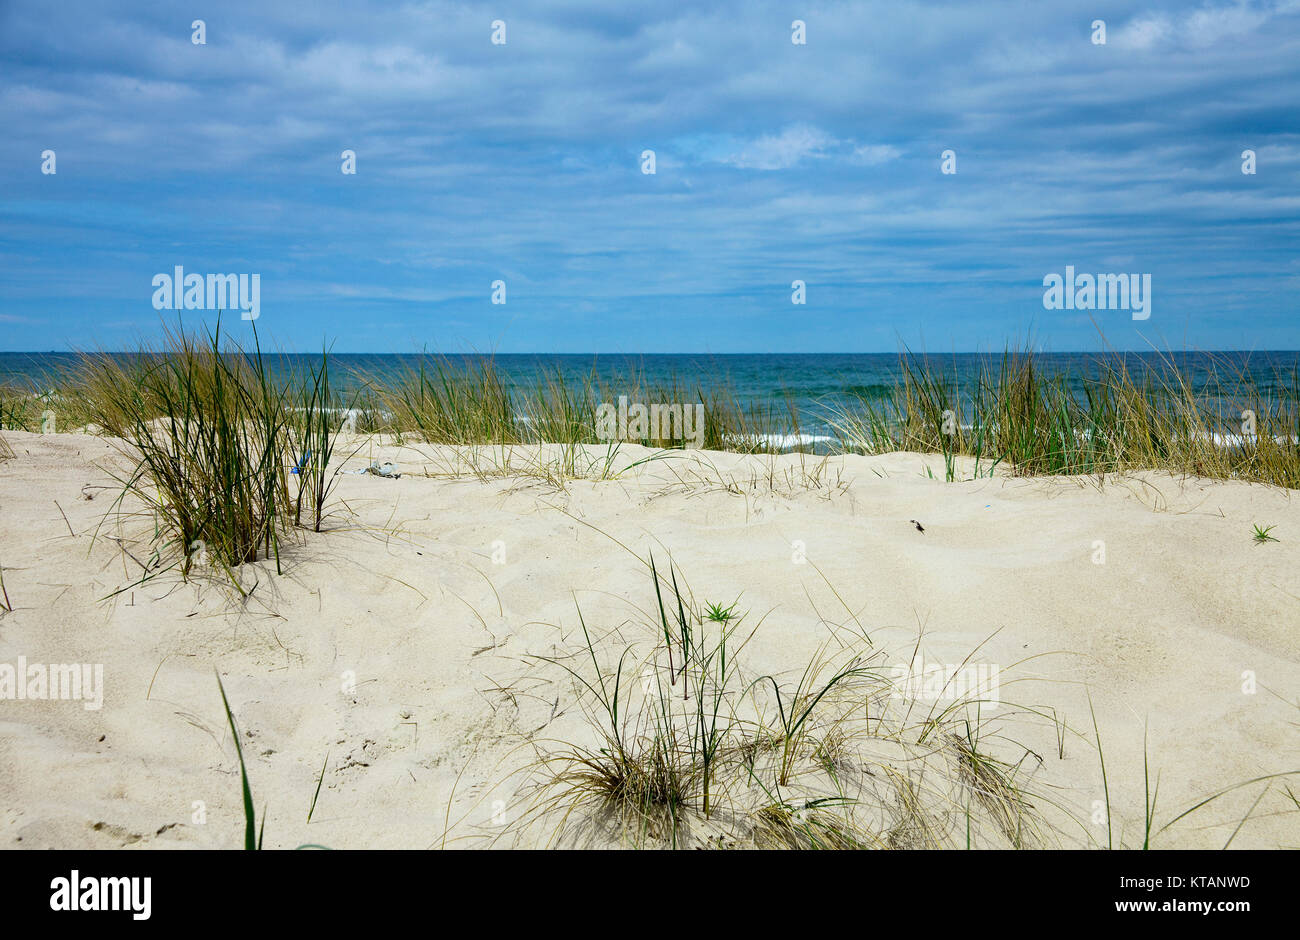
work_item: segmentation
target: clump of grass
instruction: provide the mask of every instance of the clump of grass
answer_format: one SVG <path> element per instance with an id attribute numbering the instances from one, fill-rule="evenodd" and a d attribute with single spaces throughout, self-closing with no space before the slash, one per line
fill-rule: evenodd
<path id="1" fill-rule="evenodd" d="M 926 741 L 936 721 L 909 722 L 906 711 L 891 711 L 892 686 L 883 667 L 883 654 L 869 649 L 819 650 L 792 683 L 770 675 L 746 677 L 740 658 L 754 634 L 736 605 L 696 604 L 672 565 L 665 574 L 652 558 L 645 563 L 654 581 L 654 599 L 647 613 L 647 654 L 631 642 L 606 659 L 580 608 L 582 645 L 577 662 L 562 654 L 542 659 L 572 678 L 595 742 L 536 742 L 535 785 L 509 832 L 550 825 L 552 843 L 581 837 L 608 838 L 641 846 L 833 848 L 966 844 L 1021 846 L 1043 829 L 1014 767 L 985 753 L 970 725 L 960 745 L 937 747 Z M 897 755 L 890 761 L 872 753 L 877 746 Z"/>
<path id="2" fill-rule="evenodd" d="M 654 704 L 631 725 L 626 711 L 632 677 L 625 676 L 624 667 L 631 657 L 631 650 L 623 652 L 611 677 L 600 666 L 584 617 L 578 612 L 593 670 L 593 679 L 562 663 L 600 711 L 601 747 L 572 749 L 562 754 L 545 758 L 543 764 L 551 768 L 566 800 L 590 803 L 599 812 L 612 818 L 618 830 L 656 839 L 668 838 L 675 845 L 682 825 L 682 815 L 702 775 L 690 757 L 689 748 L 695 743 L 696 735 L 683 735 L 672 722 L 673 704 L 658 671 L 643 675 L 643 682 L 654 685 Z"/>
<path id="3" fill-rule="evenodd" d="M 963 388 L 955 372 L 946 375 L 941 360 L 906 352 L 900 357 L 899 377 L 893 391 L 881 397 L 860 397 L 852 404 L 834 409 L 829 420 L 843 450 L 867 454 L 906 450 L 944 454 L 949 480 L 954 476 L 954 455 L 974 457 L 977 476 L 983 460 L 1023 476 L 1101 474 L 1147 469 L 1300 488 L 1300 375 L 1277 375 L 1261 387 L 1241 364 L 1215 358 L 1194 382 L 1190 369 L 1170 355 L 1132 367 L 1122 355 L 1098 356 L 1079 375 L 1062 370 L 1045 373 L 1034 354 L 1007 349 L 996 362 L 986 359 Z"/>
<path id="4" fill-rule="evenodd" d="M 582 643 L 575 659 L 562 653 L 540 659 L 571 677 L 589 725 L 586 741 L 530 741 L 538 756 L 525 771 L 533 776 L 513 820 L 496 838 L 521 838 L 537 826 L 549 832 L 548 843 L 628 844 L 638 847 L 845 849 L 870 848 L 1039 848 L 1096 842 L 1087 820 L 1056 800 L 1051 786 L 1033 784 L 1044 758 L 1004 735 L 1009 716 L 1000 711 L 993 731 L 977 697 L 914 720 L 910 693 L 890 679 L 883 652 L 847 643 L 846 633 L 815 653 L 792 682 L 773 675 L 747 676 L 740 660 L 756 629 L 743 626 L 746 616 L 712 603 L 696 604 L 673 565 L 664 574 L 652 558 L 645 563 L 656 585 L 641 642 L 623 639 L 623 625 L 598 638 L 579 607 Z M 1267 775 L 1226 788 L 1158 826 L 1159 782 L 1143 749 L 1144 805 L 1141 845 L 1149 848 L 1171 826 L 1234 790 L 1260 783 L 1263 788 L 1228 840 L 1229 844 L 1274 785 L 1297 771 Z M 1126 846 L 1113 815 L 1108 770 L 1094 713 L 1093 722 L 1105 801 L 1106 848 Z M 1056 713 L 1004 701 L 1000 705 L 1051 723 L 1060 739 Z"/>
<path id="5" fill-rule="evenodd" d="M 708 621 L 715 623 L 726 623 L 736 617 L 735 610 L 738 602 L 734 602 L 728 607 L 724 607 L 719 603 L 706 603 L 705 616 Z"/>
<path id="6" fill-rule="evenodd" d="M 318 533 L 321 529 L 325 504 L 337 481 L 337 473 L 331 475 L 328 470 L 347 412 L 355 411 L 360 392 L 354 394 L 348 408 L 339 408 L 330 384 L 328 351 L 322 351 L 319 368 L 310 365 L 308 375 L 296 380 L 297 407 L 293 409 L 287 424 L 287 434 L 294 459 L 290 474 L 296 478 L 297 487 L 293 511 L 294 525 L 302 525 L 304 510 L 308 513 L 311 528 Z"/>
<path id="7" fill-rule="evenodd" d="M 859 658 L 855 656 L 847 665 L 832 670 L 828 662 L 819 654 L 807 663 L 787 703 L 776 678 L 766 675 L 757 681 L 771 683 L 778 712 L 779 727 L 775 736 L 779 753 L 777 784 L 782 787 L 788 785 L 795 771 L 796 762 L 807 751 L 812 729 L 810 719 L 821 700 L 837 686 L 853 678 L 867 675 L 867 669 Z M 823 679 L 825 672 L 832 672 L 829 679 Z"/>
<path id="8" fill-rule="evenodd" d="M 849 801 L 836 797 L 821 797 L 795 803 L 779 802 L 764 806 L 755 814 L 751 837 L 754 847 L 763 849 L 822 850 L 854 850 L 880 847 L 875 842 L 863 841 L 862 835 L 845 826 L 842 817 L 830 810 L 846 808 Z"/>
<path id="9" fill-rule="evenodd" d="M 32 432 L 40 428 L 40 399 L 33 390 L 10 384 L 0 384 L 0 430 L 16 430 Z"/>
<path id="10" fill-rule="evenodd" d="M 1277 543 L 1278 539 L 1269 533 L 1277 526 L 1273 525 L 1262 527 L 1255 523 L 1253 527 L 1253 541 L 1257 544 L 1263 544 L 1271 541 Z"/>
<path id="11" fill-rule="evenodd" d="M 98 393 L 106 427 L 116 423 L 137 459 L 135 470 L 123 479 L 123 492 L 132 494 L 167 525 L 184 553 L 187 572 L 192 551 L 200 550 L 226 571 L 264 555 L 276 558 L 290 503 L 283 460 L 289 419 L 283 390 L 272 385 L 259 346 L 251 355 L 231 341 L 223 348 L 219 322 L 215 331 L 206 339 L 167 330 L 163 351 L 128 368 L 104 356 L 84 364 Z"/>
<path id="12" fill-rule="evenodd" d="M 605 378 L 595 371 L 568 374 L 560 367 L 538 367 L 531 379 L 511 379 L 490 356 L 453 357 L 425 355 L 414 366 L 407 365 L 395 381 L 364 374 L 358 377 L 373 388 L 389 418 L 387 428 L 398 435 L 436 444 L 485 445 L 556 444 L 565 447 L 560 473 L 573 473 L 583 445 L 608 443 L 597 438 L 597 413 L 601 403 L 616 404 L 621 396 L 646 406 L 703 404 L 704 421 L 700 446 L 706 449 L 763 452 L 782 449 L 771 442 L 777 433 L 799 427 L 798 411 L 788 394 L 778 402 L 741 402 L 724 380 L 707 388 L 686 384 L 673 375 L 653 385 L 635 368 Z M 628 435 L 627 442 L 658 448 L 684 447 L 680 426 L 671 433 Z"/>
<path id="13" fill-rule="evenodd" d="M 964 734 L 948 733 L 947 738 L 957 757 L 960 779 L 983 806 L 1011 845 L 1017 848 L 1027 847 L 1026 825 L 1034 826 L 1033 806 L 1015 782 L 1016 768 L 980 751 L 978 747 L 979 728 L 967 722 Z"/>
<path id="14" fill-rule="evenodd" d="M 537 765 L 549 777 L 548 793 L 524 817 L 537 820 L 557 810 L 567 818 L 570 804 L 580 805 L 611 825 L 612 830 L 639 842 L 649 840 L 682 847 L 697 817 L 706 824 L 717 811 L 719 768 L 734 730 L 726 699 L 734 692 L 734 652 L 745 644 L 736 640 L 740 617 L 721 622 L 707 620 L 680 590 L 673 568 L 669 572 L 672 594 L 665 604 L 662 579 L 652 558 L 649 565 L 655 583 L 659 620 L 656 629 L 665 645 L 656 645 L 649 658 L 639 661 L 629 647 L 609 669 L 602 664 L 581 609 L 577 610 L 590 669 L 579 669 L 560 657 L 545 660 L 562 668 L 575 682 L 598 734 L 596 746 L 572 746 L 540 757 Z"/>
<path id="15" fill-rule="evenodd" d="M 407 366 L 394 383 L 383 385 L 372 379 L 366 379 L 375 389 L 384 409 L 390 413 L 389 427 L 400 435 L 408 435 L 429 443 L 470 444 L 515 443 L 519 441 L 507 385 L 492 360 L 475 358 L 460 362 L 441 356 L 425 356 L 420 359 L 417 369 Z"/>
<path id="16" fill-rule="evenodd" d="M 328 353 L 304 377 L 274 369 L 263 354 L 254 327 L 250 351 L 223 333 L 219 319 L 212 333 L 189 333 L 165 328 L 161 344 L 128 357 L 85 353 L 67 380 L 63 396 L 78 403 L 86 418 L 121 439 L 132 467 L 118 478 L 123 487 L 114 507 L 132 495 L 156 521 L 155 553 L 170 547 L 180 559 L 183 574 L 189 575 L 195 557 L 204 558 L 242 591 L 233 570 L 246 563 L 273 558 L 279 572 L 281 542 L 296 525 L 319 530 L 334 479 L 328 472 L 342 418 L 330 388 Z"/>

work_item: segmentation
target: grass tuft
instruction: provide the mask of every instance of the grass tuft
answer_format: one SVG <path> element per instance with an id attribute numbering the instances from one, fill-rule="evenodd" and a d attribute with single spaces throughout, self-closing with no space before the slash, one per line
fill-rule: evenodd
<path id="1" fill-rule="evenodd" d="M 1275 537 L 1270 534 L 1276 526 L 1261 527 L 1257 524 L 1253 526 L 1253 541 L 1257 544 L 1263 544 L 1269 542 L 1275 542 L 1280 541 Z"/>

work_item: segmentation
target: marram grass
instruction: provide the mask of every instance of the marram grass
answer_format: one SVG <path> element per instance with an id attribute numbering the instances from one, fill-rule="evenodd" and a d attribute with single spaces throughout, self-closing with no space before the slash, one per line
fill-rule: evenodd
<path id="1" fill-rule="evenodd" d="M 1147 469 L 1300 488 L 1300 375 L 1276 375 L 1263 388 L 1236 364 L 1217 359 L 1196 380 L 1171 357 L 1154 368 L 1130 366 L 1118 355 L 1099 355 L 1088 374 L 1047 373 L 1033 354 L 1012 350 L 990 358 L 964 382 L 946 370 L 942 358 L 902 354 L 894 386 L 878 397 L 859 396 L 835 407 L 811 406 L 803 413 L 785 393 L 760 401 L 741 401 L 724 378 L 707 386 L 671 378 L 651 384 L 636 370 L 611 378 L 539 367 L 531 381 L 514 380 L 489 357 L 422 356 L 398 375 L 350 374 L 349 385 L 363 390 L 344 403 L 333 390 L 327 353 L 309 374 L 278 380 L 260 350 L 216 349 L 211 339 L 173 332 L 156 348 L 141 348 L 129 356 L 86 355 L 73 373 L 52 379 L 48 389 L 0 387 L 0 429 L 40 430 L 43 413 L 56 411 L 59 430 L 89 426 L 115 436 L 142 439 L 140 424 L 224 395 L 218 413 L 257 422 L 257 433 L 284 449 L 290 469 L 304 456 L 328 457 L 326 435 L 336 433 L 344 412 L 354 411 L 358 432 L 390 432 L 400 441 L 454 445 L 597 444 L 597 407 L 622 397 L 645 404 L 704 404 L 703 448 L 768 454 L 789 448 L 780 441 L 814 425 L 830 429 L 823 451 L 872 454 L 903 450 L 945 454 L 951 479 L 956 456 L 975 457 L 979 473 L 997 471 L 1025 475 L 1094 475 Z M 294 481 L 294 520 L 315 522 L 329 490 L 327 479 L 313 474 L 304 492 Z M 681 441 L 644 438 L 631 442 L 658 448 L 681 447 Z"/>
<path id="2" fill-rule="evenodd" d="M 801 415 L 789 395 L 742 403 L 724 380 L 706 387 L 670 378 L 652 384 L 635 370 L 611 379 L 539 367 L 530 383 L 512 378 L 490 358 L 455 359 L 426 354 L 397 377 L 352 373 L 347 384 L 358 391 L 346 402 L 338 392 L 328 350 L 305 372 L 287 367 L 261 349 L 254 330 L 251 350 L 231 341 L 218 323 L 211 334 L 166 330 L 160 343 L 123 355 L 84 353 L 75 367 L 31 387 L 0 386 L 0 430 L 93 430 L 119 439 L 134 464 L 120 482 L 159 523 L 158 533 L 188 574 L 197 560 L 231 575 L 243 563 L 278 558 L 281 541 L 301 529 L 321 530 L 336 479 L 336 448 L 342 432 L 386 433 L 399 442 L 502 447 L 542 443 L 559 445 L 561 455 L 547 479 L 572 478 L 592 469 L 583 445 L 597 444 L 597 408 L 622 396 L 645 405 L 703 403 L 705 449 L 767 454 L 785 449 L 780 439 L 814 425 L 830 428 L 831 452 L 870 454 L 909 450 L 944 454 L 948 480 L 955 479 L 956 456 L 974 457 L 976 475 L 1099 475 L 1148 470 L 1300 488 L 1300 376 L 1278 374 L 1263 388 L 1237 366 L 1219 361 L 1195 382 L 1173 359 L 1135 372 L 1120 356 L 1101 356 L 1087 376 L 1047 373 L 1032 354 L 1008 350 L 961 383 L 938 358 L 902 355 L 895 385 L 885 394 Z M 681 441 L 643 438 L 632 442 L 663 449 L 683 446 Z"/>
<path id="3" fill-rule="evenodd" d="M 651 559 L 646 565 L 655 587 L 639 631 L 625 620 L 615 629 L 595 630 L 578 608 L 581 633 L 577 649 L 535 658 L 540 667 L 570 679 L 588 731 L 557 740 L 528 739 L 523 746 L 535 753 L 491 843 L 569 847 L 820 849 L 1154 848 L 1173 827 L 1234 791 L 1263 785 L 1247 818 L 1273 786 L 1292 797 L 1280 812 L 1300 812 L 1288 783 L 1300 770 L 1270 774 L 1225 787 L 1174 815 L 1159 812 L 1159 780 L 1144 746 L 1141 827 L 1128 834 L 1121 829 L 1095 714 L 1090 735 L 1066 727 L 1043 709 L 1002 698 L 995 720 L 977 696 L 965 696 L 939 711 L 915 701 L 898 682 L 887 655 L 862 635 L 857 642 L 826 644 L 789 675 L 750 674 L 744 653 L 758 628 L 736 601 L 720 619 L 717 602 L 697 601 L 675 569 Z M 1105 799 L 1104 829 L 1061 800 L 1059 789 L 1042 775 L 1045 759 L 1011 737 L 1007 708 L 1018 722 L 1047 721 L 1094 749 Z"/>
<path id="4" fill-rule="evenodd" d="M 130 494 L 159 522 L 158 539 L 188 574 L 197 563 L 225 573 L 238 588 L 233 570 L 250 561 L 273 560 L 278 566 L 281 542 L 299 527 L 320 531 L 335 478 L 329 465 L 347 412 L 332 393 L 327 352 L 305 375 L 274 368 L 254 335 L 250 351 L 222 335 L 220 322 L 210 335 L 166 332 L 160 347 L 142 349 L 130 357 L 86 353 L 59 389 L 60 400 L 72 402 L 89 423 L 120 440 L 128 463 L 117 505 Z"/>
<path id="5" fill-rule="evenodd" d="M 1120 356 L 1098 356 L 1096 374 L 1075 376 L 1082 394 L 1074 392 L 1064 373 L 1045 374 L 1031 354 L 1011 351 L 986 362 L 966 388 L 929 359 L 904 354 L 896 387 L 881 400 L 861 399 L 832 413 L 830 420 L 843 450 L 867 454 L 904 450 L 971 456 L 990 469 L 998 467 L 1019 475 L 1099 475 L 1135 470 L 1157 470 L 1216 479 L 1238 479 L 1293 488 L 1300 487 L 1300 376 L 1276 375 L 1267 394 L 1251 377 L 1223 361 L 1213 361 L 1208 375 L 1197 383 L 1171 359 L 1137 375 Z"/>

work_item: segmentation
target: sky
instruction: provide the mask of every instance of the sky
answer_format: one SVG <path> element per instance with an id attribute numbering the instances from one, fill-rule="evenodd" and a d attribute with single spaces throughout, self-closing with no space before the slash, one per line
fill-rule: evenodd
<path id="1" fill-rule="evenodd" d="M 413 2 L 238 0 L 102 4 L 96 0 L 0 0 L 0 350 L 124 349 L 158 335 L 164 323 L 211 324 L 214 311 L 154 309 L 156 274 L 258 274 L 261 300 L 256 322 L 224 318 L 222 327 L 290 351 L 385 352 L 797 352 L 994 351 L 1028 342 L 1041 349 L 1300 349 L 1300 0 L 1188 3 L 1040 2 L 729 3 Z M 1044 309 L 1045 276 L 1076 272 L 1150 275 L 1150 317 L 1135 321 L 1128 310 Z M 1255 174 L 1242 173 L 1244 150 L 1255 151 Z M 343 150 L 355 152 L 355 174 L 343 173 Z M 955 173 L 942 172 L 945 150 L 955 153 Z"/>

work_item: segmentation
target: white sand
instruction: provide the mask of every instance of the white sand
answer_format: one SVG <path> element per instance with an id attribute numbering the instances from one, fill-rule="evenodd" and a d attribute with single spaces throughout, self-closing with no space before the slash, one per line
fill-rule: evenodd
<path id="1" fill-rule="evenodd" d="M 1089 692 L 1101 730 L 1117 827 L 1126 845 L 1141 841 L 1144 724 L 1162 823 L 1224 787 L 1300 766 L 1300 508 L 1288 491 L 1143 473 L 1109 480 L 1000 478 L 944 483 L 942 458 L 910 454 L 832 459 L 809 486 L 818 459 L 702 453 L 646 464 L 610 482 L 570 481 L 561 489 L 533 477 L 439 479 L 452 462 L 449 449 L 372 446 L 347 466 L 392 459 L 404 472 L 400 480 L 344 475 L 335 495 L 352 509 L 285 550 L 281 577 L 266 563 L 243 567 L 242 580 L 257 589 L 242 608 L 210 581 L 184 584 L 174 571 L 111 599 L 150 560 L 151 519 L 111 515 L 113 447 L 95 436 L 5 433 L 17 456 L 0 464 L 0 562 L 15 611 L 0 615 L 0 663 L 102 663 L 106 690 L 100 711 L 69 701 L 0 701 L 0 843 L 7 847 L 238 846 L 243 838 L 238 769 L 212 669 L 219 669 L 242 732 L 257 809 L 267 806 L 266 845 L 421 848 L 441 844 L 450 817 L 449 844 L 468 845 L 493 829 L 494 800 L 511 807 L 524 734 L 572 740 L 588 735 L 569 682 L 527 657 L 575 650 L 575 599 L 601 635 L 623 623 L 623 638 L 646 647 L 655 640 L 643 614 L 654 602 L 648 572 L 633 554 L 674 560 L 697 600 L 739 602 L 754 621 L 768 615 L 746 653 L 750 668 L 791 681 L 836 624 L 853 623 L 830 583 L 877 645 L 907 661 L 922 626 L 925 660 L 957 664 L 984 641 L 976 660 L 1002 665 L 1003 700 L 1051 708 L 1090 740 Z M 1103 792 L 1095 748 L 1073 733 L 1060 760 L 1051 723 L 1023 721 L 1012 736 L 1034 751 L 1032 780 L 1087 822 Z M 1235 847 L 1300 847 L 1300 813 L 1284 787 L 1300 797 L 1300 776 L 1274 781 L 1231 843 Z M 1265 787 L 1262 782 L 1233 792 L 1160 834 L 1157 847 L 1222 847 Z M 1252 545 L 1252 524 L 1275 525 L 1276 543 Z M 306 815 L 327 752 L 329 761 L 312 823 Z M 516 466 L 539 461 L 536 449 L 520 449 Z M 804 542 L 808 564 L 793 563 L 793 542 Z M 1092 840 L 1106 843 L 1105 827 L 1087 823 Z M 621 464 L 651 452 L 627 445 Z M 1256 694 L 1242 692 L 1246 671 L 1256 676 Z M 493 564 L 494 542 L 504 543 L 505 564 Z M 1095 542 L 1105 542 L 1105 564 L 1094 564 Z"/>

